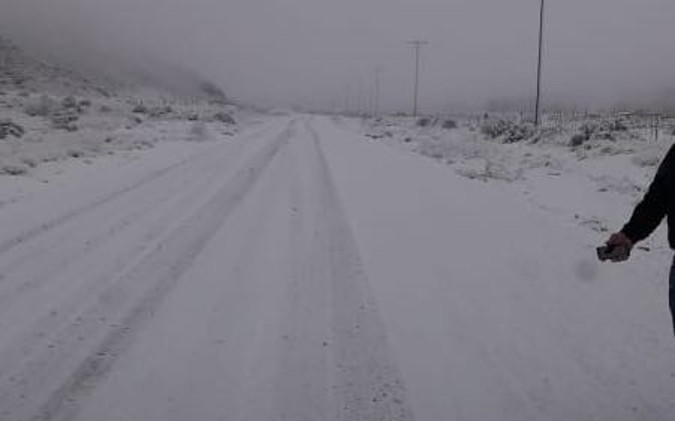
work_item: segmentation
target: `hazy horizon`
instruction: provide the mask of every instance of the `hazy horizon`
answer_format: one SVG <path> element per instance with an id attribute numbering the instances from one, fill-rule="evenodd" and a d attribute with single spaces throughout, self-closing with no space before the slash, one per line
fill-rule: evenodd
<path id="1" fill-rule="evenodd" d="M 195 0 L 5 0 L 0 17 L 1 33 L 52 55 L 82 62 L 98 59 L 100 52 L 117 57 L 139 57 L 150 55 L 191 68 L 222 86 L 230 97 L 260 105 L 339 109 L 372 103 L 376 67 L 381 69 L 381 103 L 384 110 L 408 110 L 412 94 L 413 50 L 406 42 L 415 38 L 431 41 L 422 51 L 420 106 L 422 112 L 485 106 L 488 101 L 509 98 L 527 99 L 534 97 L 539 7 L 539 0 L 516 0 L 506 3 L 495 0 L 422 0 L 411 2 L 397 0 L 329 1 Z M 625 0 L 568 0 L 564 2 L 547 1 L 543 90 L 545 103 L 571 103 L 587 107 L 610 106 L 623 101 L 645 102 L 659 100 L 665 91 L 675 86 L 675 57 L 669 44 L 675 35 L 671 20 L 675 13 L 675 3 L 662 0 L 644 0 L 638 4 Z"/>

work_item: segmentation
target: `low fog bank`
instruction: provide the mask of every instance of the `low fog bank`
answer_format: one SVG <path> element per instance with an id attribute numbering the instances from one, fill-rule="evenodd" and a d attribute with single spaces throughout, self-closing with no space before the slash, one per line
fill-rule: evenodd
<path id="1" fill-rule="evenodd" d="M 187 97 L 200 95 L 204 84 L 212 84 L 220 89 L 224 88 L 220 77 L 211 75 L 180 49 L 171 36 L 164 36 L 160 27 L 153 28 L 151 20 L 134 20 L 135 15 L 149 17 L 151 9 L 139 2 L 134 5 L 130 3 L 120 9 L 121 1 L 117 6 L 112 2 L 80 2 L 72 0 L 58 0 L 47 2 L 39 0 L 10 1 L 1 7 L 0 20 L 0 36 L 10 43 L 17 45 L 33 57 L 78 71 L 89 78 L 119 87 L 136 87 L 152 88 Z M 127 17 L 119 13 L 124 9 L 128 11 Z"/>
<path id="2" fill-rule="evenodd" d="M 491 108 L 495 103 L 532 105 L 535 88 L 538 18 L 538 1 L 516 0 L 511 2 L 458 0 L 451 3 L 435 0 L 415 2 L 378 0 L 333 2 L 302 0 L 271 1 L 229 0 L 86 0 L 3 0 L 0 16 L 0 32 L 46 57 L 111 77 L 146 75 L 156 79 L 168 73 L 166 84 L 175 86 L 176 74 L 195 74 L 218 84 L 230 97 L 265 106 L 296 106 L 308 109 L 347 111 L 375 108 L 375 68 L 379 68 L 381 111 L 409 111 L 412 95 L 413 51 L 405 42 L 416 38 L 432 42 L 422 50 L 421 68 L 420 107 L 424 112 Z M 670 21 L 675 12 L 675 3 L 661 0 L 646 0 L 637 4 L 628 0 L 569 0 L 564 3 L 547 2 L 543 88 L 545 106 L 559 108 L 675 108 L 675 59 L 671 45 L 675 32 Z"/>

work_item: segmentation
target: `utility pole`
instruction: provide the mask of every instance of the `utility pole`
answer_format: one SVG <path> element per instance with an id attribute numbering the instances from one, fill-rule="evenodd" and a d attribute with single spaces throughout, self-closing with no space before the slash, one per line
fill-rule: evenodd
<path id="1" fill-rule="evenodd" d="M 545 8 L 545 0 L 541 0 L 540 9 L 539 41 L 538 54 L 537 81 L 536 101 L 535 110 L 535 125 L 537 128 L 540 124 L 541 84 L 542 63 L 543 43 L 544 26 Z"/>
<path id="2" fill-rule="evenodd" d="M 379 115 L 380 103 L 380 79 L 382 72 L 382 67 L 378 65 L 374 70 L 375 83 L 374 92 L 374 105 L 373 103 L 374 110 L 374 114 L 376 117 Z"/>
<path id="3" fill-rule="evenodd" d="M 365 100 L 364 89 L 363 81 L 360 76 L 358 81 L 357 102 L 357 111 L 360 117 L 364 115 L 365 106 L 366 98 Z"/>
<path id="4" fill-rule="evenodd" d="M 407 43 L 413 46 L 415 53 L 415 67 L 414 88 L 413 111 L 413 117 L 417 117 L 418 105 L 419 81 L 420 53 L 422 46 L 429 44 L 429 41 L 415 40 Z"/>
<path id="5" fill-rule="evenodd" d="M 344 95 L 344 106 L 343 106 L 345 114 L 350 114 L 351 112 L 351 100 L 350 95 L 351 87 L 348 83 L 346 86 L 345 84 Z"/>

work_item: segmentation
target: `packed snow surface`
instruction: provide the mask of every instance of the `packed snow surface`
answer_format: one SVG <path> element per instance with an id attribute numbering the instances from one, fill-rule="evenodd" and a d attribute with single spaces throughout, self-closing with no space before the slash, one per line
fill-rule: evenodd
<path id="1" fill-rule="evenodd" d="M 211 142 L 159 141 L 153 148 L 93 157 L 88 164 L 76 158 L 39 165 L 24 177 L 0 176 L 0 416 L 0 420 L 164 421 L 171 420 L 464 420 L 468 421 L 619 420 L 668 421 L 675 412 L 675 347 L 667 304 L 667 273 L 670 257 L 661 232 L 626 265 L 597 264 L 593 250 L 627 215 L 655 167 L 636 165 L 635 153 L 605 154 L 578 159 L 578 152 L 553 145 L 494 145 L 449 137 L 435 161 L 419 154 L 423 142 L 372 139 L 372 127 L 351 119 L 278 115 L 229 133 L 213 130 Z M 494 177 L 474 164 L 482 158 L 515 170 L 516 177 Z M 139 136 L 158 136 L 180 122 L 152 121 Z M 388 128 L 415 137 L 419 130 L 398 122 Z"/>

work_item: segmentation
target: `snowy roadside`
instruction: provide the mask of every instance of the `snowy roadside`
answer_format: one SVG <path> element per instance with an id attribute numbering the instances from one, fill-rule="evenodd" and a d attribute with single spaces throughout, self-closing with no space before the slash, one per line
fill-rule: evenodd
<path id="1" fill-rule="evenodd" d="M 20 220 L 28 224 L 42 213 L 56 215 L 67 211 L 81 201 L 94 200 L 118 189 L 130 180 L 142 179 L 171 166 L 233 141 L 241 134 L 260 126 L 265 121 L 255 114 L 230 106 L 210 104 L 206 101 L 183 104 L 176 101 L 159 109 L 148 96 L 142 103 L 139 99 L 104 98 L 92 97 L 88 99 L 37 94 L 24 95 L 8 92 L 0 96 L 0 116 L 23 128 L 20 136 L 8 135 L 0 141 L 0 211 L 4 220 L 14 222 L 3 229 L 1 234 L 10 234 Z M 74 126 L 71 131 L 54 127 L 54 117 L 68 108 L 77 118 L 71 122 Z M 45 107 L 38 115 L 31 116 L 26 113 L 34 103 Z"/>
<path id="2" fill-rule="evenodd" d="M 134 149 L 80 159 L 67 159 L 45 163 L 37 167 L 24 176 L 0 176 L 0 210 L 8 206 L 31 198 L 49 191 L 64 189 L 72 185 L 77 185 L 94 180 L 104 181 L 113 179 L 117 172 L 121 173 L 149 171 L 156 170 L 155 165 L 171 164 L 196 154 L 208 147 L 207 144 L 197 145 L 176 141 L 169 141 L 158 144 L 155 148 L 144 150 Z M 147 164 L 147 169 L 141 168 Z"/>
<path id="3" fill-rule="evenodd" d="M 43 163 L 79 158 L 90 158 L 101 155 L 113 154 L 117 151 L 146 149 L 164 140 L 186 140 L 198 142 L 212 140 L 217 136 L 233 136 L 238 130 L 232 111 L 204 104 L 181 107 L 176 103 L 152 107 L 144 106 L 141 99 L 64 97 L 59 97 L 43 94 L 20 94 L 13 91 L 0 96 L 0 175 L 24 175 Z"/>
<path id="4" fill-rule="evenodd" d="M 673 411 L 672 390 L 673 345 L 671 321 L 667 303 L 667 257 L 638 251 L 627 265 L 599 264 L 594 249 L 606 236 L 571 219 L 533 205 L 520 195 L 524 184 L 491 179 L 484 181 L 457 176 L 451 166 L 350 134 L 352 130 L 319 123 L 326 152 L 347 213 L 352 224 L 364 264 L 387 327 L 394 354 L 399 362 L 416 420 L 460 419 L 485 420 L 669 420 Z M 584 206 L 573 179 L 569 189 L 555 192 Z M 598 207 L 605 203 L 600 193 L 594 193 Z"/>
<path id="5" fill-rule="evenodd" d="M 215 136 L 212 142 L 192 142 L 168 136 L 151 148 L 140 150 L 126 150 L 85 159 L 70 159 L 51 162 L 39 166 L 24 176 L 0 176 L 0 223 L 0 238 L 10 242 L 40 230 L 92 207 L 96 207 L 128 192 L 182 170 L 196 166 L 219 151 L 232 150 L 247 146 L 250 140 L 267 131 L 277 123 L 279 119 L 269 119 L 263 124 L 250 124 L 235 136 Z M 175 126 L 161 124 L 154 131 L 155 135 Z M 230 165 L 224 161 L 219 164 L 224 171 Z"/>
<path id="6" fill-rule="evenodd" d="M 245 129 L 259 125 L 262 121 L 257 115 L 232 105 L 214 104 L 205 100 L 188 102 L 177 99 L 158 99 L 151 96 L 112 96 L 90 95 L 86 96 L 58 95 L 14 90 L 5 89 L 0 95 L 0 209 L 44 191 L 53 190 L 55 185 L 77 185 L 79 180 L 97 179 L 102 182 L 119 170 L 128 171 L 137 160 L 147 161 L 150 171 L 156 156 L 160 156 L 159 162 L 166 162 L 200 152 L 212 144 L 230 141 Z"/>
<path id="7" fill-rule="evenodd" d="M 172 86 L 158 87 L 153 79 L 144 79 L 144 83 L 120 83 L 98 75 L 83 75 L 76 71 L 42 61 L 0 36 L 0 181 L 1 185 L 26 184 L 24 180 L 6 180 L 6 176 L 26 176 L 30 178 L 45 179 L 51 174 L 82 163 L 90 165 L 101 157 L 109 157 L 117 154 L 130 155 L 165 142 L 186 141 L 194 144 L 225 139 L 236 135 L 242 128 L 254 123 L 257 118 L 255 113 L 232 104 L 218 86 L 194 76 L 185 76 L 183 81 L 191 86 L 189 91 L 171 91 Z M 12 200 L 3 194 L 0 201 Z"/>
<path id="8" fill-rule="evenodd" d="M 572 146 L 572 139 L 576 133 L 573 129 L 545 132 L 538 141 L 523 140 L 506 143 L 504 138 L 489 139 L 478 122 L 467 120 L 430 121 L 421 128 L 419 122 L 408 118 L 391 118 L 360 121 L 343 120 L 342 123 L 357 129 L 370 141 L 384 143 L 429 157 L 452 168 L 458 175 L 483 183 L 491 184 L 523 196 L 533 206 L 555 214 L 567 223 L 584 226 L 596 233 L 599 239 L 606 237 L 610 231 L 619 229 L 629 216 L 634 205 L 641 199 L 661 159 L 675 139 L 670 133 L 663 134 L 658 141 L 646 138 L 645 133 L 633 129 L 603 132 L 579 145 Z M 641 244 L 641 251 L 657 251 L 659 256 L 669 253 L 664 233 L 660 233 Z M 599 120 L 590 124 L 601 126 L 604 122 Z"/>

